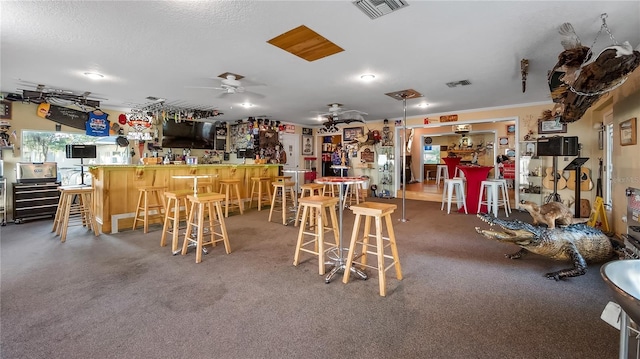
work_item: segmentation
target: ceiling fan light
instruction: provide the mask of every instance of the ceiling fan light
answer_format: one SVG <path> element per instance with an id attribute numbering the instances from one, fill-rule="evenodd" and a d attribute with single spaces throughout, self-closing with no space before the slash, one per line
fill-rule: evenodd
<path id="1" fill-rule="evenodd" d="M 240 105 L 246 108 L 252 107 L 255 106 L 251 103 L 243 103 Z"/>
<path id="2" fill-rule="evenodd" d="M 100 79 L 104 78 L 104 75 L 100 74 L 101 73 L 91 72 L 86 72 L 83 74 L 91 79 Z"/>

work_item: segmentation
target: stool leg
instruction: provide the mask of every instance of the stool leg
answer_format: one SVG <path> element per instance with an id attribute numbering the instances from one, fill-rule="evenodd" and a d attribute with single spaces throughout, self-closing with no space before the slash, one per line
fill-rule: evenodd
<path id="1" fill-rule="evenodd" d="M 328 209 L 330 214 L 332 226 L 332 230 L 334 234 L 335 245 L 338 249 L 340 245 L 339 240 L 339 233 L 338 220 L 336 211 L 335 206 L 330 206 Z"/>
<path id="2" fill-rule="evenodd" d="M 215 204 L 216 214 L 217 219 L 220 226 L 221 236 L 222 234 L 223 241 L 225 248 L 225 250 L 227 254 L 231 253 L 230 245 L 227 233 L 226 226 L 222 212 L 221 204 L 220 202 L 216 202 Z"/>
<path id="3" fill-rule="evenodd" d="M 250 198 L 249 208 L 253 207 L 252 206 L 252 202 L 254 194 L 256 183 L 256 181 L 252 181 L 251 193 Z M 258 197 L 258 210 L 260 210 L 260 200 Z"/>
<path id="4" fill-rule="evenodd" d="M 234 185 L 237 198 L 240 214 L 243 214 L 243 205 L 240 194 L 239 187 L 237 184 L 235 185 Z"/>
<path id="5" fill-rule="evenodd" d="M 59 227 L 59 222 L 62 216 L 62 210 L 64 203 L 64 197 L 63 193 L 61 193 L 59 198 L 58 205 L 54 219 L 53 227 L 51 232 L 57 232 L 57 228 Z"/>
<path id="6" fill-rule="evenodd" d="M 143 191 L 140 191 L 138 200 L 134 217 L 132 230 L 135 230 L 136 228 L 136 223 L 137 223 L 140 212 L 140 207 L 142 203 L 143 197 Z"/>
<path id="7" fill-rule="evenodd" d="M 362 249 L 361 262 L 360 260 L 361 265 L 361 269 L 364 270 L 367 263 L 368 257 L 368 245 L 371 232 L 371 217 L 369 216 L 365 216 L 364 231 L 363 230 L 362 245 Z"/>
<path id="8" fill-rule="evenodd" d="M 228 217 L 230 202 L 231 201 L 230 194 L 231 194 L 230 189 L 230 185 L 228 184 L 224 184 L 225 186 L 226 201 L 225 202 L 225 217 Z"/>
<path id="9" fill-rule="evenodd" d="M 447 209 L 447 213 L 450 214 L 451 209 L 452 193 L 454 189 L 454 186 L 451 184 L 449 184 L 449 186 L 447 190 L 448 198 L 447 200 L 448 204 Z"/>
<path id="10" fill-rule="evenodd" d="M 204 204 L 200 203 L 197 208 L 197 228 L 198 226 L 197 234 L 196 257 L 196 263 L 200 263 L 202 260 L 203 237 L 204 233 L 203 231 L 204 225 Z"/>
<path id="11" fill-rule="evenodd" d="M 271 207 L 269 215 L 268 221 L 271 222 L 273 211 L 274 210 L 277 193 L 277 188 L 274 187 L 274 190 L 272 196 Z"/>
<path id="12" fill-rule="evenodd" d="M 84 194 L 87 198 L 87 210 L 88 214 L 90 217 L 90 222 L 93 228 L 93 230 L 95 234 L 95 236 L 99 236 L 99 233 L 100 235 L 98 224 L 95 215 L 94 216 L 92 194 Z"/>
<path id="13" fill-rule="evenodd" d="M 394 262 L 396 274 L 397 279 L 402 280 L 403 278 L 398 252 L 397 250 L 395 234 L 393 227 L 393 222 L 390 215 L 385 216 L 386 225 L 388 233 L 390 245 Z"/>
<path id="14" fill-rule="evenodd" d="M 465 211 L 465 214 L 468 214 L 468 212 L 466 200 L 465 190 L 464 185 L 464 181 L 463 184 L 460 186 L 461 190 L 462 203 L 463 203 Z"/>
<path id="15" fill-rule="evenodd" d="M 64 215 L 61 231 L 61 241 L 63 244 L 66 240 L 66 237 L 69 224 L 69 218 L 70 216 L 72 196 L 68 196 L 65 202 Z"/>
<path id="16" fill-rule="evenodd" d="M 281 204 L 282 208 L 282 224 L 285 225 L 286 225 L 286 200 L 287 192 L 285 187 L 282 188 L 281 196 L 282 200 Z"/>
<path id="17" fill-rule="evenodd" d="M 165 214 L 160 245 L 162 247 L 166 246 L 166 234 L 169 227 L 170 219 L 173 219 L 168 215 L 170 215 L 170 211 L 166 211 Z M 168 197 L 167 202 L 167 208 L 171 208 L 172 201 L 173 199 Z M 174 212 L 174 217 L 175 215 L 175 210 Z M 175 226 L 174 229 L 175 231 Z"/>
<path id="18" fill-rule="evenodd" d="M 381 296 L 386 296 L 386 281 L 384 263 L 384 247 L 382 239 L 382 225 L 380 216 L 375 218 L 376 234 L 377 260 L 378 273 L 379 277 L 379 290 Z"/>
<path id="19" fill-rule="evenodd" d="M 188 246 L 193 228 L 192 224 L 194 219 L 194 214 L 196 210 L 195 205 L 196 207 L 196 202 L 192 202 L 187 221 L 187 223 L 183 245 L 181 255 L 186 255 L 187 254 Z"/>
<path id="20" fill-rule="evenodd" d="M 298 265 L 299 261 L 300 252 L 303 241 L 305 227 L 309 212 L 309 208 L 308 206 L 304 206 L 304 208 L 302 212 L 302 216 L 296 246 L 294 257 L 293 265 L 296 266 Z"/>
<path id="21" fill-rule="evenodd" d="M 346 262 L 345 267 L 343 279 L 343 283 L 348 283 L 350 277 L 351 267 L 353 263 L 353 258 L 355 247 L 359 232 L 360 228 L 361 214 L 356 214 L 353 228 Z"/>
<path id="22" fill-rule="evenodd" d="M 325 275 L 324 244 L 324 229 L 327 218 L 326 219 L 325 211 L 318 207 L 316 210 L 317 215 L 316 230 L 316 237 L 318 257 L 319 267 L 319 275 Z"/>
<path id="23" fill-rule="evenodd" d="M 485 186 L 481 186 L 480 191 L 479 199 L 478 202 L 477 211 L 479 214 L 481 210 L 481 206 L 483 201 L 484 190 Z"/>
<path id="24" fill-rule="evenodd" d="M 214 226 L 215 217 L 215 213 L 213 209 L 213 203 L 209 201 L 206 205 L 208 212 L 208 217 L 210 236 L 210 240 L 212 247 L 215 247 L 216 245 Z"/>

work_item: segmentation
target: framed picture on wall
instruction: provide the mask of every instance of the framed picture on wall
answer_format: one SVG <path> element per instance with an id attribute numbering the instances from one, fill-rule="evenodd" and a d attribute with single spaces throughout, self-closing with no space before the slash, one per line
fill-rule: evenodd
<path id="1" fill-rule="evenodd" d="M 302 135 L 302 155 L 313 155 L 314 151 L 314 141 L 313 136 L 306 135 Z"/>
<path id="2" fill-rule="evenodd" d="M 563 123 L 553 120 L 546 121 L 542 121 L 538 122 L 538 134 L 564 133 L 568 132 L 567 131 L 567 124 Z"/>
<path id="3" fill-rule="evenodd" d="M 507 134 L 515 134 L 516 129 L 514 128 L 516 127 L 515 124 L 508 124 L 510 125 L 506 125 L 506 130 Z"/>
<path id="4" fill-rule="evenodd" d="M 363 136 L 364 132 L 364 128 L 362 127 L 352 127 L 350 128 L 345 128 L 343 131 L 343 141 L 351 141 L 355 140 L 358 136 Z"/>
<path id="5" fill-rule="evenodd" d="M 637 142 L 637 130 L 636 126 L 637 118 L 631 118 L 631 119 L 624 121 L 620 123 L 620 142 L 622 146 L 631 145 L 635 145 Z"/>

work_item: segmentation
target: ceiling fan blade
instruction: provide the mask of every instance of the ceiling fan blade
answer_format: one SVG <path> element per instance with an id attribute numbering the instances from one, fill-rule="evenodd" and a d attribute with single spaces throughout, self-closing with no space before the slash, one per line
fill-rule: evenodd
<path id="1" fill-rule="evenodd" d="M 202 86 L 184 86 L 184 88 L 197 89 L 210 89 L 221 90 L 224 89 L 220 87 Z"/>

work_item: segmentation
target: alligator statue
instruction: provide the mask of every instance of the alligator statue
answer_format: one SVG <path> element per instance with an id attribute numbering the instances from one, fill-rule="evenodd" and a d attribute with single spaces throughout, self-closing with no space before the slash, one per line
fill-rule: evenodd
<path id="1" fill-rule="evenodd" d="M 544 226 L 537 226 L 517 220 L 506 220 L 497 218 L 489 214 L 479 213 L 478 217 L 488 224 L 500 226 L 504 231 L 484 230 L 476 226 L 477 232 L 487 238 L 509 243 L 513 243 L 521 247 L 519 252 L 504 255 L 511 259 L 518 259 L 530 252 L 551 258 L 556 260 L 569 261 L 573 262 L 573 267 L 545 274 L 547 278 L 558 280 L 567 277 L 575 277 L 585 274 L 587 269 L 587 262 L 593 263 L 602 262 L 612 258 L 616 252 L 610 238 L 599 230 L 581 223 L 550 229 Z"/>

